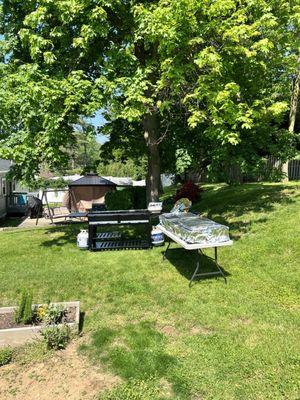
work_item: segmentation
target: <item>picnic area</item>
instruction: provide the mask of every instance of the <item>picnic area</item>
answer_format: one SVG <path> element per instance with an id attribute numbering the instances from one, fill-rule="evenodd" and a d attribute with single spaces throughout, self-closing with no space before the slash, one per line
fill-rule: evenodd
<path id="1" fill-rule="evenodd" d="M 83 316 L 82 336 L 74 340 L 71 347 L 58 355 L 44 350 L 39 343 L 21 347 L 12 364 L 0 369 L 0 393 L 3 398 L 13 399 L 16 394 L 24 399 L 40 392 L 40 399 L 59 399 L 62 394 L 74 396 L 74 387 L 81 391 L 76 398 L 92 398 L 97 393 L 99 399 L 202 399 L 297 399 L 299 392 L 299 247 L 300 185 L 294 182 L 286 185 L 271 183 L 247 184 L 235 187 L 224 185 L 205 185 L 201 202 L 193 205 L 192 209 L 229 226 L 234 246 L 221 249 L 219 262 L 227 275 L 228 285 L 220 278 L 201 279 L 191 288 L 187 287 L 195 256 L 174 244 L 166 261 L 162 260 L 162 247 L 145 250 L 108 251 L 99 253 L 78 250 L 75 239 L 80 227 L 76 224 L 33 229 L 13 229 L 0 232 L 1 274 L 0 284 L 2 305 L 14 304 L 18 289 L 29 281 L 37 301 L 43 302 L 50 298 L 56 301 L 80 299 Z M 24 380 L 25 369 L 30 371 Z M 66 370 L 63 380 L 58 379 Z"/>

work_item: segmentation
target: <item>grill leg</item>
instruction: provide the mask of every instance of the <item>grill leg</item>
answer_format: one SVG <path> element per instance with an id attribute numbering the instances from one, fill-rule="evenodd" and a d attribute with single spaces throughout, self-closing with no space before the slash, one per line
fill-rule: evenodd
<path id="1" fill-rule="evenodd" d="M 89 250 L 93 250 L 93 237 L 95 237 L 97 229 L 93 226 L 89 225 L 88 230 L 88 240 Z"/>

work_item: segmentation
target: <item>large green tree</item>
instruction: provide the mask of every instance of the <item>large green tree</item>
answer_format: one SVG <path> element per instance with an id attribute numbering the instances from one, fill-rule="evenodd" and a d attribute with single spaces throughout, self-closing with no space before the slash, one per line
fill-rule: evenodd
<path id="1" fill-rule="evenodd" d="M 187 135 L 199 135 L 212 143 L 219 155 L 222 148 L 230 156 L 236 146 L 261 139 L 262 131 L 265 142 L 277 135 L 289 139 L 289 135 L 278 128 L 289 106 L 290 88 L 288 83 L 290 76 L 296 69 L 298 43 L 295 33 L 299 18 L 298 0 L 158 0 L 154 1 L 122 0 L 22 0 L 2 0 L 1 15 L 1 29 L 5 39 L 2 43 L 2 63 L 0 67 L 0 112 L 1 116 L 0 135 L 0 155 L 15 160 L 16 173 L 30 180 L 38 170 L 41 160 L 54 166 L 66 161 L 65 145 L 74 142 L 73 126 L 78 120 L 78 115 L 89 116 L 103 107 L 111 118 L 139 123 L 148 154 L 147 186 L 149 199 L 156 200 L 159 194 L 161 158 L 159 148 L 165 136 L 175 134 L 170 131 L 168 121 L 178 110 L 188 128 L 183 134 L 185 142 L 194 142 L 194 138 Z"/>

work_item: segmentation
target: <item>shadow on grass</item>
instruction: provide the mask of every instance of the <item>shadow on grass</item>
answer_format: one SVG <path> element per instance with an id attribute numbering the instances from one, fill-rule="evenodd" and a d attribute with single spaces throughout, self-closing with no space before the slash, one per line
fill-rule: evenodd
<path id="1" fill-rule="evenodd" d="M 196 268 L 197 256 L 195 251 L 188 251 L 182 248 L 169 248 L 166 254 L 166 259 L 176 268 L 179 273 L 189 281 L 191 278 Z M 218 270 L 214 261 L 209 256 L 208 258 L 205 254 L 201 256 L 200 263 L 200 270 L 197 272 L 200 273 L 217 272 Z M 206 277 L 196 277 L 193 282 L 205 280 L 210 279 L 216 279 L 216 276 L 208 276 Z M 226 277 L 232 275 L 219 265 L 223 273 Z M 220 274 L 217 278 L 223 278 Z"/>
<path id="2" fill-rule="evenodd" d="M 125 379 L 142 379 L 148 376 L 155 376 L 158 378 L 167 377 L 171 368 L 177 363 L 176 358 L 167 353 L 165 348 L 166 344 L 166 340 L 165 336 L 154 328 L 154 324 L 144 321 L 139 323 L 125 326 L 118 329 L 104 328 L 98 330 L 92 335 L 92 339 L 90 344 L 83 345 L 79 348 L 95 362 L 100 362 L 107 365 L 113 372 Z"/>
<path id="3" fill-rule="evenodd" d="M 76 246 L 76 241 L 77 235 L 80 231 L 80 229 L 87 229 L 86 224 L 82 224 L 70 225 L 64 225 L 52 227 L 45 229 L 45 236 L 51 237 L 53 234 L 53 238 L 45 239 L 41 244 L 41 246 L 46 247 L 51 247 L 55 246 L 60 247 L 64 246 L 68 244 L 75 244 Z"/>
<path id="4" fill-rule="evenodd" d="M 79 224 L 77 223 L 75 224 L 70 224 L 58 225 L 50 227 L 45 230 L 45 235 L 49 236 L 53 235 L 54 237 L 48 240 L 44 240 L 41 245 L 44 247 L 60 247 L 64 246 L 68 244 L 76 244 L 77 236 L 81 229 L 85 229 L 88 230 L 88 226 L 87 223 L 83 223 Z M 129 228 L 125 226 L 106 226 L 96 232 L 104 232 L 117 231 L 122 233 L 122 237 L 139 239 L 140 238 L 145 238 L 145 230 L 138 226 L 135 228 Z"/>
<path id="5" fill-rule="evenodd" d="M 14 228 L 20 226 L 26 218 L 27 217 L 7 217 L 3 219 L 0 219 L 0 228 Z"/>
<path id="6" fill-rule="evenodd" d="M 238 240 L 244 234 L 250 230 L 252 225 L 254 224 L 267 222 L 268 218 L 265 216 L 253 218 L 249 221 L 237 220 L 239 221 L 230 221 L 241 217 L 250 213 L 268 213 L 274 210 L 276 205 L 281 204 L 290 204 L 295 202 L 294 197 L 300 196 L 300 194 L 295 195 L 295 192 L 299 190 L 299 186 L 275 184 L 254 183 L 252 184 L 246 184 L 238 186 L 226 186 L 222 187 L 217 190 L 209 189 L 203 194 L 203 199 L 194 205 L 192 210 L 201 214 L 205 214 L 208 218 L 230 227 L 232 239 Z"/>
<path id="7" fill-rule="evenodd" d="M 85 312 L 81 311 L 79 315 L 79 325 L 78 330 L 79 334 L 82 333 L 84 327 L 85 317 Z"/>

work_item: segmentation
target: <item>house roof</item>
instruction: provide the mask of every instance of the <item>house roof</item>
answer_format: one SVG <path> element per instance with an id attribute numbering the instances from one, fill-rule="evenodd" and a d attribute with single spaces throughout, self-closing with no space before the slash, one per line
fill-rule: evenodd
<path id="1" fill-rule="evenodd" d="M 10 160 L 6 160 L 0 159 L 0 172 L 8 172 L 11 166 L 12 165 Z"/>
<path id="2" fill-rule="evenodd" d="M 70 183 L 69 186 L 116 186 L 116 184 L 96 174 L 87 174 L 87 175 L 76 180 Z"/>
<path id="3" fill-rule="evenodd" d="M 118 186 L 132 186 L 132 179 L 129 177 L 121 177 L 105 176 L 104 179 L 106 179 L 114 183 Z"/>

